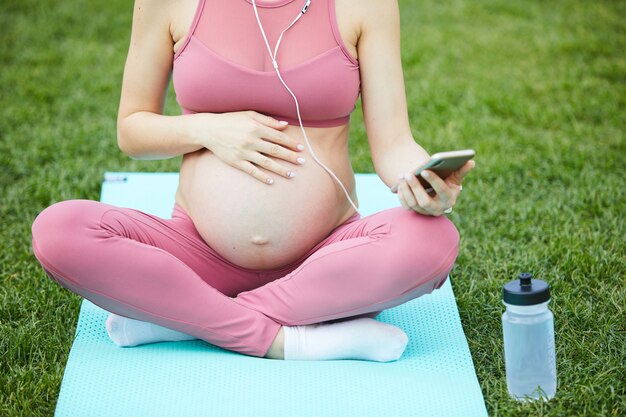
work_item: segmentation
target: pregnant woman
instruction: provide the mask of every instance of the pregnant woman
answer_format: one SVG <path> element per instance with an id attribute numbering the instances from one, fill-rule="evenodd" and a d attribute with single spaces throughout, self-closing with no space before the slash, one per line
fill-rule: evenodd
<path id="1" fill-rule="evenodd" d="M 33 251 L 49 278 L 111 313 L 106 324 L 111 339 L 120 347 L 167 340 L 200 339 L 228 350 L 259 357 L 293 360 L 359 359 L 385 362 L 399 359 L 409 339 L 400 328 L 373 319 L 382 311 L 433 291 L 444 283 L 458 254 L 458 234 L 452 222 L 441 214 L 455 205 L 464 176 L 475 166 L 472 160 L 444 180 L 429 171 L 424 175 L 434 190 L 430 195 L 410 171 L 430 156 L 412 137 L 408 121 L 400 54 L 400 21 L 397 0 L 312 0 L 302 15 L 305 0 L 136 0 L 130 45 L 124 73 L 118 120 L 118 145 L 132 159 L 164 159 L 183 155 L 171 220 L 96 201 L 78 199 L 58 202 L 42 211 L 32 224 Z M 399 182 L 398 197 L 402 206 L 360 217 L 348 147 L 349 120 L 360 92 L 372 159 L 377 173 L 390 188 Z M 182 115 L 163 115 L 164 100 L 171 74 Z"/>

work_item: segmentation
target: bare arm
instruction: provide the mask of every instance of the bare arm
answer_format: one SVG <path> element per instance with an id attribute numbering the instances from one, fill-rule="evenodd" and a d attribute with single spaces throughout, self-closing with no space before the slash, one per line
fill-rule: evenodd
<path id="1" fill-rule="evenodd" d="M 361 77 L 361 96 L 365 125 L 372 158 L 376 172 L 387 186 L 391 187 L 398 183 L 398 175 L 410 171 L 430 156 L 413 138 L 409 124 L 400 51 L 400 20 L 397 0 L 380 0 L 368 3 L 368 7 L 363 7 L 360 38 L 357 44 Z"/>
<path id="2" fill-rule="evenodd" d="M 206 119 L 211 114 L 203 114 L 179 116 L 167 116 L 162 114 L 173 63 L 173 41 L 169 31 L 170 19 L 170 1 L 136 0 L 134 8 L 132 30 L 129 49 L 124 72 L 118 117 L 117 130 L 119 148 L 133 159 L 165 159 L 195 151 L 204 147 L 193 134 L 192 123 L 198 123 L 200 118 Z"/>
<path id="3" fill-rule="evenodd" d="M 463 177 L 475 166 L 472 160 L 444 180 L 428 169 L 423 175 L 437 194 L 430 196 L 411 171 L 428 159 L 429 155 L 413 138 L 409 125 L 400 51 L 400 18 L 398 0 L 380 0 L 373 2 L 368 2 L 362 17 L 361 32 L 358 43 L 358 51 L 362 84 L 361 93 L 365 125 L 371 150 L 372 159 L 376 171 L 385 184 L 391 188 L 398 183 L 398 196 L 403 207 L 428 215 L 439 215 L 454 205 L 459 194 Z M 404 180 L 399 180 L 400 175 L 406 176 Z"/>
<path id="4" fill-rule="evenodd" d="M 301 165 L 298 153 L 302 150 L 297 142 L 281 131 L 286 127 L 277 120 L 252 110 L 221 113 L 201 113 L 177 116 L 162 115 L 167 90 L 173 67 L 173 41 L 170 29 L 172 9 L 177 3 L 164 0 L 135 0 L 131 38 L 124 74 L 118 117 L 118 147 L 133 159 L 166 159 L 205 148 L 211 150 L 213 154 L 226 163 L 267 184 L 273 183 L 272 172 L 287 178 L 293 177 L 293 171 L 269 156 Z"/>

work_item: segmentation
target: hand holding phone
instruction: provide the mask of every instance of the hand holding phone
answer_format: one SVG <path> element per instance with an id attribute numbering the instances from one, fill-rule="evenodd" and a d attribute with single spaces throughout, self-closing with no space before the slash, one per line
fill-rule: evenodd
<path id="1" fill-rule="evenodd" d="M 444 152 L 433 154 L 427 162 L 412 170 L 413 173 L 428 192 L 432 191 L 432 187 L 430 185 L 421 175 L 422 171 L 427 170 L 431 170 L 442 179 L 444 179 L 452 173 L 461 168 L 464 164 L 475 156 L 475 151 L 471 149 L 463 150 Z M 398 183 L 391 188 L 392 193 L 397 193 Z"/>
<path id="2" fill-rule="evenodd" d="M 400 179 L 398 185 L 392 189 L 397 192 L 398 197 L 403 208 L 425 215 L 436 216 L 451 212 L 459 196 L 463 179 L 475 165 L 471 159 L 474 154 L 472 150 L 459 151 L 434 154 L 427 163 L 422 165 Z M 426 183 L 427 187 L 422 184 Z"/>

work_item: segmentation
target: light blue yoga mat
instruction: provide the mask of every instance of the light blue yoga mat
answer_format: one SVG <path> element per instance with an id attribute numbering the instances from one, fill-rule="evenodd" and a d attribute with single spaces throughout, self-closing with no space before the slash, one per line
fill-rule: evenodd
<path id="1" fill-rule="evenodd" d="M 341 417 L 488 416 L 461 323 L 449 279 L 439 290 L 383 312 L 376 319 L 400 327 L 409 335 L 409 343 L 400 360 L 386 363 L 356 360 L 310 361 L 285 361 L 253 357 L 229 351 L 200 340 L 158 343 L 129 348 L 119 348 L 110 341 L 104 327 L 108 312 L 83 299 L 74 342 L 70 352 L 56 408 L 56 417 L 156 417 L 160 416 Z M 113 172 L 105 174 L 101 200 L 114 205 L 134 208 L 170 219 L 178 178 L 178 173 L 135 173 Z M 396 198 L 375 174 L 357 174 L 357 190 L 363 216 L 398 205 Z"/>

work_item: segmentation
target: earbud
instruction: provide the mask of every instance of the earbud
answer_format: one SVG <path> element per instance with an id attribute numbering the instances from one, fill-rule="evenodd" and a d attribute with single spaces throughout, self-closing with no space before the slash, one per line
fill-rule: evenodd
<path id="1" fill-rule="evenodd" d="M 278 69 L 278 64 L 275 58 L 277 53 L 278 47 L 285 31 L 295 24 L 296 21 L 305 14 L 310 5 L 312 0 L 307 0 L 301 11 L 288 27 L 281 32 L 273 54 L 270 47 L 259 18 L 258 11 L 256 5 L 255 0 L 252 0 L 254 11 L 266 45 L 272 59 L 272 64 L 281 82 L 287 89 L 294 99 L 296 104 L 296 108 L 300 125 L 302 132 L 309 150 L 314 159 L 322 168 L 327 171 L 341 187 L 348 200 L 357 213 L 361 214 L 349 195 L 347 191 L 342 183 L 333 172 L 320 161 L 315 154 L 310 144 L 302 123 L 299 109 L 299 105 L 296 97 L 283 80 Z"/>

